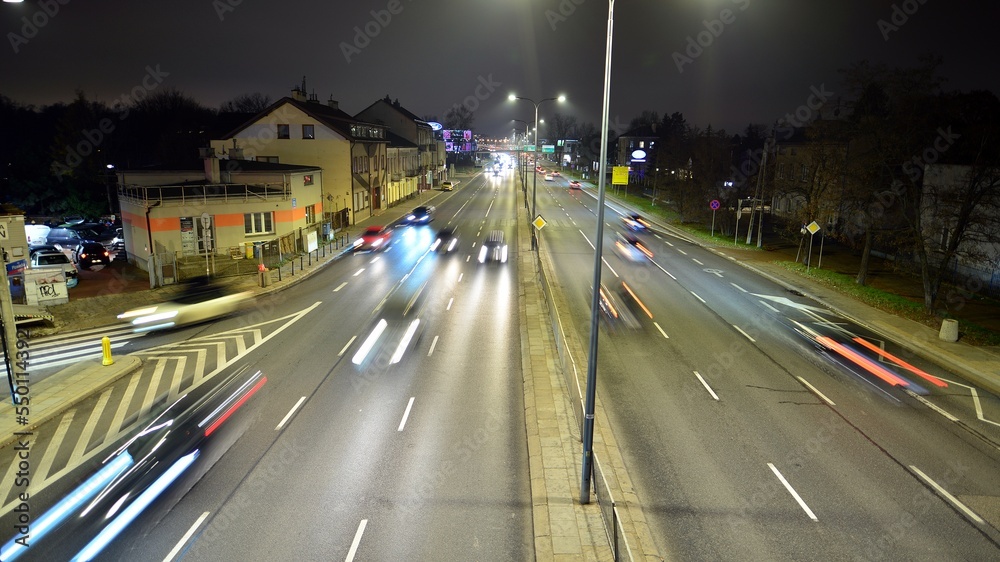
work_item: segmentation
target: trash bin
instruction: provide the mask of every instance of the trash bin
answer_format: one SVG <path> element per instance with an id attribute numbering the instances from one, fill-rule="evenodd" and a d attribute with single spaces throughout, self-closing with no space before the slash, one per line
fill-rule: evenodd
<path id="1" fill-rule="evenodd" d="M 265 268 L 258 271 L 258 275 L 259 281 L 259 287 L 267 287 L 270 283 L 270 274 L 269 269 Z"/>

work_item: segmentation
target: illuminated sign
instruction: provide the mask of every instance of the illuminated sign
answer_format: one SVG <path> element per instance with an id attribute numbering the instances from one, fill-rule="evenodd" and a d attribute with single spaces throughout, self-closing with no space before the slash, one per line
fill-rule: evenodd
<path id="1" fill-rule="evenodd" d="M 437 122 L 427 122 L 427 124 L 431 127 L 433 131 L 439 131 L 443 129 L 443 125 Z"/>
<path id="2" fill-rule="evenodd" d="M 638 149 L 632 152 L 631 157 L 633 161 L 644 161 L 647 155 L 645 151 L 640 149 Z"/>

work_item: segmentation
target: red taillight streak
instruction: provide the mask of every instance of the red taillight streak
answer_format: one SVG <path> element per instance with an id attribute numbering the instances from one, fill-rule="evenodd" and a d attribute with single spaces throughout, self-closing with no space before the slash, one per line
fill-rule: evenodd
<path id="1" fill-rule="evenodd" d="M 888 383 L 901 386 L 909 386 L 909 383 L 905 380 L 883 368 L 873 363 L 853 350 L 825 336 L 821 336 L 816 338 L 822 344 L 836 351 L 856 364 Z"/>
<path id="2" fill-rule="evenodd" d="M 205 431 L 205 437 L 207 437 L 219 427 L 224 422 L 258 390 L 265 384 L 268 378 L 264 377 L 239 400 L 234 404 L 218 419 L 209 426 Z"/>
<path id="3" fill-rule="evenodd" d="M 855 337 L 854 341 L 868 348 L 882 356 L 887 358 L 917 375 L 940 387 L 947 387 L 947 383 L 933 376 L 906 362 L 890 353 L 885 351 L 860 337 Z"/>

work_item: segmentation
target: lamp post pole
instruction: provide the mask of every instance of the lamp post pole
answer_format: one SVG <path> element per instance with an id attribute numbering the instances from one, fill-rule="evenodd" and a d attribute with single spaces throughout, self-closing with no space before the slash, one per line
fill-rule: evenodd
<path id="1" fill-rule="evenodd" d="M 543 99 L 537 102 L 529 98 L 514 95 L 510 94 L 508 99 L 512 101 L 517 100 L 522 100 L 527 101 L 533 104 L 535 111 L 535 116 L 534 149 L 533 154 L 535 167 L 533 171 L 533 186 L 531 216 L 531 220 L 534 220 L 536 216 L 536 194 L 537 182 L 538 152 L 538 109 L 539 105 L 547 101 L 557 101 L 561 102 L 567 99 L 563 95 L 556 97 Z M 535 229 L 532 229 L 532 248 L 535 252 L 538 250 L 536 233 Z"/>
<path id="2" fill-rule="evenodd" d="M 593 281 L 590 336 L 590 346 L 587 370 L 586 392 L 584 408 L 583 451 L 583 458 L 580 499 L 581 504 L 588 504 L 590 500 L 590 485 L 593 466 L 593 440 L 596 391 L 596 372 L 598 345 L 598 322 L 599 296 L 601 284 L 601 274 L 605 197 L 605 190 L 608 135 L 609 106 L 613 35 L 613 16 L 614 0 L 609 0 L 609 8 L 607 28 L 607 38 L 602 117 L 602 124 L 598 187 L 599 191 Z"/>

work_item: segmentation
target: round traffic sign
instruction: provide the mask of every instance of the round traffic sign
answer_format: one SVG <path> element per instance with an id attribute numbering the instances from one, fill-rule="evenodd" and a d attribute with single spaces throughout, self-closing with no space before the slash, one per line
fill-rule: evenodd
<path id="1" fill-rule="evenodd" d="M 721 205 L 719 200 L 715 199 L 713 199 L 710 203 L 710 208 L 713 210 L 717 210 L 719 209 Z"/>

